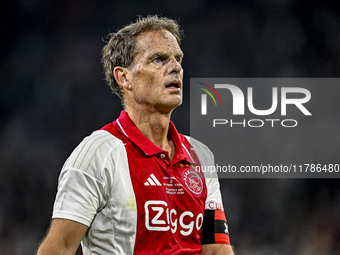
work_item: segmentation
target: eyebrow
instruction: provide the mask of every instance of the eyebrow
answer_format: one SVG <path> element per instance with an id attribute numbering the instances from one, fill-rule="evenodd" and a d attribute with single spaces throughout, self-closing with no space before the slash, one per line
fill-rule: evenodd
<path id="1" fill-rule="evenodd" d="M 148 59 L 151 60 L 158 57 L 167 57 L 169 54 L 162 52 L 155 52 L 151 54 Z"/>
<path id="2" fill-rule="evenodd" d="M 149 60 L 151 60 L 158 57 L 163 57 L 165 58 L 169 56 L 169 54 L 164 52 L 155 52 L 149 56 L 148 59 Z M 175 53 L 175 57 L 179 57 L 183 58 L 184 56 L 183 52 L 182 51 L 178 52 L 176 55 Z"/>

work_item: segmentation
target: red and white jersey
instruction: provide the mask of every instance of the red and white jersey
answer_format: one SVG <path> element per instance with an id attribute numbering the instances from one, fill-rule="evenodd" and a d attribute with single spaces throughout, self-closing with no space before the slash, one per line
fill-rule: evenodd
<path id="1" fill-rule="evenodd" d="M 208 237 L 212 242 L 229 243 L 218 179 L 214 178 L 206 178 L 200 173 L 195 171 L 195 164 L 214 165 L 213 155 L 207 147 L 195 140 L 179 134 L 171 122 L 169 128 L 169 134 L 175 145 L 175 154 L 171 163 L 168 153 L 155 145 L 141 133 L 128 116 L 126 112 L 122 111 L 121 115 L 116 121 L 105 126 L 84 139 L 64 164 L 59 179 L 59 185 L 53 212 L 53 218 L 62 218 L 76 221 L 89 226 L 88 230 L 82 241 L 83 254 L 201 254 L 202 250 L 201 235 L 204 215 L 207 209 L 214 213 L 213 220 L 221 220 L 225 227 L 219 233 L 215 233 L 207 228 L 207 233 L 212 236 Z M 215 225 L 212 220 L 210 224 Z"/>

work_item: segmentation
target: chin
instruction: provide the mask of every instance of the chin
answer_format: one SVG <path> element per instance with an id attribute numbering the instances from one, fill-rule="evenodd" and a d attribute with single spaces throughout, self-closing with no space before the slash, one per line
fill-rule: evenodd
<path id="1" fill-rule="evenodd" d="M 169 104 L 175 107 L 177 107 L 181 105 L 182 103 L 182 99 L 177 99 L 179 100 L 171 100 L 173 101 Z"/>
<path id="2" fill-rule="evenodd" d="M 169 102 L 164 103 L 158 108 L 161 112 L 166 113 L 171 112 L 176 108 L 182 104 L 182 100 L 173 100 Z"/>

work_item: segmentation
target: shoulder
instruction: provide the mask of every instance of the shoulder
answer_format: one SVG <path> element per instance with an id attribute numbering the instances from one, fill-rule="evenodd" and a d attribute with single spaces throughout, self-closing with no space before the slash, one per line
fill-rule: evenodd
<path id="1" fill-rule="evenodd" d="M 181 137 L 184 137 L 188 142 L 189 143 L 190 143 L 192 147 L 196 148 L 200 148 L 209 150 L 209 149 L 205 144 L 190 136 L 186 135 L 181 135 Z"/>
<path id="2" fill-rule="evenodd" d="M 216 182 L 217 178 L 218 178 L 217 174 L 214 170 L 215 165 L 215 161 L 213 152 L 203 143 L 189 136 L 184 136 L 186 140 L 187 140 L 190 147 L 190 153 L 198 158 L 200 171 L 204 173 L 204 178 L 208 179 L 207 184 L 211 183 L 212 182 Z M 211 184 L 214 185 L 216 184 Z"/>
<path id="3" fill-rule="evenodd" d="M 181 135 L 187 142 L 187 143 L 190 148 L 190 150 L 194 151 L 196 153 L 200 160 L 205 160 L 205 161 L 214 157 L 212 152 L 209 148 L 208 146 L 192 137 L 185 135 Z"/>
<path id="4" fill-rule="evenodd" d="M 80 143 L 73 151 L 70 156 L 65 163 L 63 168 L 73 168 L 85 171 L 89 171 L 88 170 L 91 164 L 96 164 L 101 163 L 106 161 L 109 156 L 113 153 L 118 153 L 124 146 L 123 142 L 119 138 L 104 130 L 97 130 L 90 135 L 84 138 Z"/>

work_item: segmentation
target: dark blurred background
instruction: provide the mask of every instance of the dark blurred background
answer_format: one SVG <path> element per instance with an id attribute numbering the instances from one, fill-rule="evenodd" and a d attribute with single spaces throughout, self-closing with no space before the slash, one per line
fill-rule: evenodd
<path id="1" fill-rule="evenodd" d="M 100 62 L 101 52 L 106 35 L 136 19 L 137 15 L 160 14 L 179 20 L 186 34 L 182 47 L 185 54 L 183 66 L 185 73 L 185 103 L 173 113 L 173 120 L 181 133 L 189 134 L 189 77 L 340 77 L 340 10 L 335 1 L 267 0 L 220 1 L 216 0 L 132 1 L 48 0 L 16 0 L 2 3 L 0 61 L 1 78 L 0 97 L 0 254 L 33 254 L 45 233 L 50 221 L 59 172 L 65 160 L 77 144 L 91 132 L 116 119 L 121 109 L 119 99 L 111 93 L 104 81 L 104 76 Z M 340 179 L 221 179 L 221 186 L 232 239 L 237 255 L 275 254 L 340 254 Z"/>

